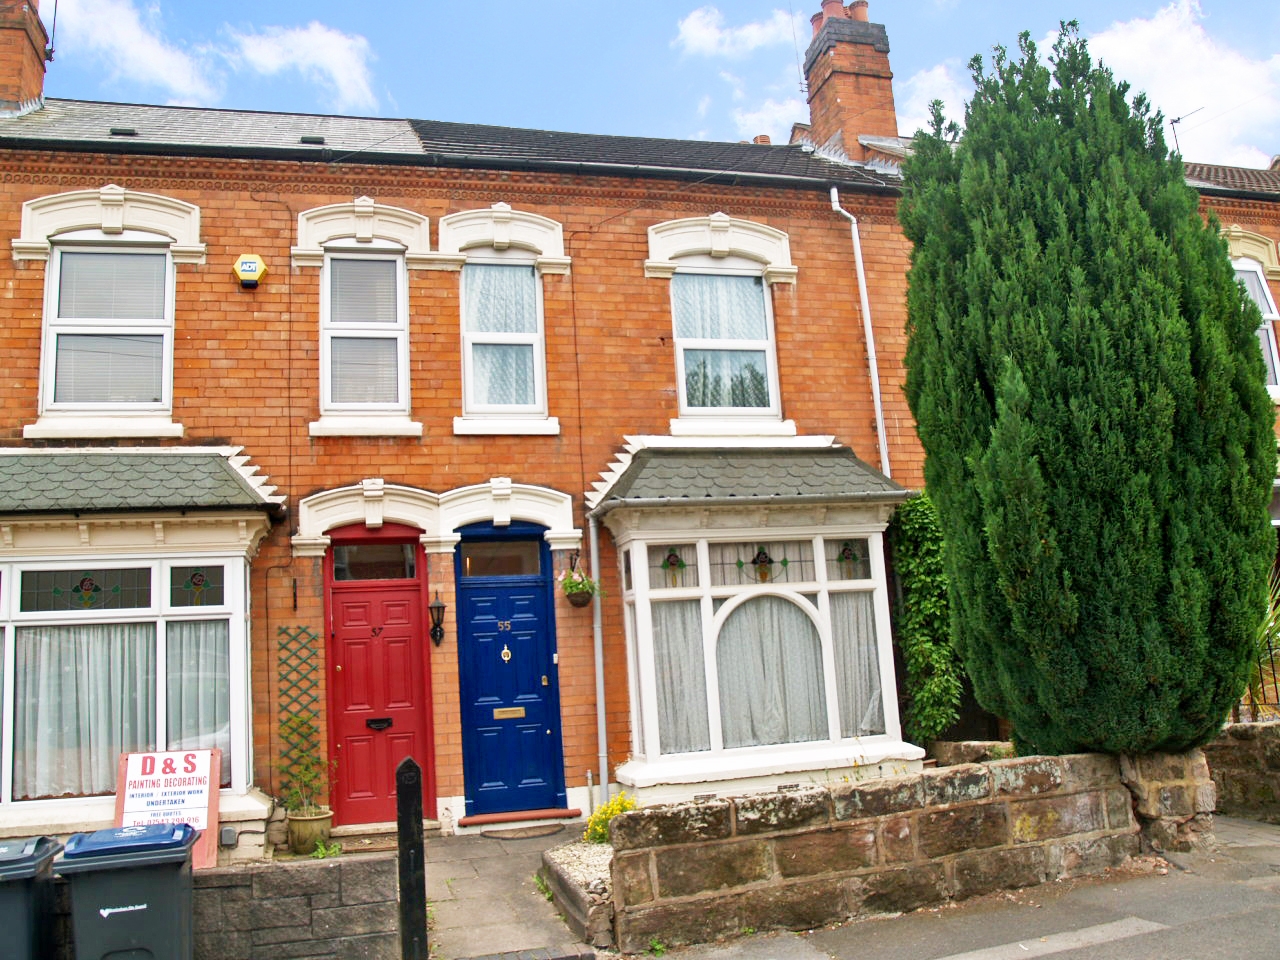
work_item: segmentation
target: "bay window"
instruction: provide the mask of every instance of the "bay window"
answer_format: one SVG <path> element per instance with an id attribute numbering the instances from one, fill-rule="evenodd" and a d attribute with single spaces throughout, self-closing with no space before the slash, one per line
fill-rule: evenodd
<path id="1" fill-rule="evenodd" d="M 3 711 L 0 715 L 0 805 L 107 795 L 115 792 L 118 755 L 135 751 L 218 748 L 222 750 L 221 786 L 247 783 L 244 597 L 244 558 L 221 556 L 128 562 L 128 566 L 56 561 L 0 565 L 0 641 L 3 645 Z"/>

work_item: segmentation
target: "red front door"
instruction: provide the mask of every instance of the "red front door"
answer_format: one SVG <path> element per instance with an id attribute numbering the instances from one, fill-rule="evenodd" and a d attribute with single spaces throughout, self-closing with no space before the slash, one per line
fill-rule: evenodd
<path id="1" fill-rule="evenodd" d="M 329 710 L 331 756 L 336 762 L 331 783 L 331 800 L 337 825 L 395 821 L 396 817 L 395 769 L 405 757 L 413 757 L 426 773 L 431 769 L 431 744 L 427 706 L 429 699 L 425 670 L 423 588 L 416 576 L 390 579 L 385 565 L 371 568 L 378 579 L 330 579 Z M 421 567 L 408 563 L 405 574 Z M 358 555 L 359 547 L 345 548 Z"/>

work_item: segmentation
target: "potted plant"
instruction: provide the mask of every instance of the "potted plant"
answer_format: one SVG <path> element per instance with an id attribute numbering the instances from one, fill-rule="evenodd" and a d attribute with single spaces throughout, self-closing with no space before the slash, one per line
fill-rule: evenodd
<path id="1" fill-rule="evenodd" d="M 332 810 L 321 800 L 327 796 L 329 783 L 328 764 L 320 755 L 319 730 L 313 715 L 295 714 L 287 717 L 281 723 L 281 736 L 288 746 L 292 761 L 288 769 L 288 785 L 283 798 L 286 811 L 289 848 L 294 854 L 312 854 L 320 844 L 328 844 L 332 827 Z"/>
<path id="2" fill-rule="evenodd" d="M 563 592 L 572 606 L 581 607 L 588 605 L 596 594 L 603 596 L 603 592 L 598 583 L 576 566 L 561 574 L 559 578 Z"/>

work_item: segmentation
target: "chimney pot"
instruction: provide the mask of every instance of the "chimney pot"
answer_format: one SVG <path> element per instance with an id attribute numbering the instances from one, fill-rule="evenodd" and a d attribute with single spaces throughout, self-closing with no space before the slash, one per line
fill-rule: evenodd
<path id="1" fill-rule="evenodd" d="M 821 14 L 823 22 L 833 17 L 845 18 L 844 6 L 842 0 L 822 0 L 822 10 Z"/>
<path id="2" fill-rule="evenodd" d="M 868 22 L 869 17 L 868 8 L 868 0 L 855 0 L 850 6 L 850 15 L 853 20 L 861 22 Z"/>
<path id="3" fill-rule="evenodd" d="M 771 137 L 767 134 L 761 134 L 754 137 L 753 142 L 755 144 L 767 145 L 771 144 Z"/>
<path id="4" fill-rule="evenodd" d="M 824 21 L 823 14 L 820 12 L 815 14 L 811 17 L 811 21 L 813 36 L 815 39 Z"/>

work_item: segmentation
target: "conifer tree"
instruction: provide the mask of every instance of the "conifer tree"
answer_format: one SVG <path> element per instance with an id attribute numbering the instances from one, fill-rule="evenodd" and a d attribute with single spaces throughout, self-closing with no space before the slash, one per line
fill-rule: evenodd
<path id="1" fill-rule="evenodd" d="M 1199 217 L 1197 196 L 1184 182 L 1181 160 L 1164 146 L 1160 115 L 1092 59 L 1074 24 L 1065 24 L 1046 65 L 1025 33 L 1016 60 L 997 47 L 988 74 L 980 57 L 970 63 L 977 90 L 966 109 L 963 138 L 935 104 L 932 133 L 919 135 L 907 166 L 900 218 L 914 249 L 910 274 L 906 391 L 926 452 L 926 481 L 944 529 L 954 637 L 980 703 L 1011 722 L 1022 748 L 1046 753 L 1179 751 L 1210 740 L 1245 686 L 1252 637 L 1264 613 L 1268 569 L 1276 548 L 1266 508 L 1276 465 L 1274 418 L 1255 332 L 1261 316 L 1236 281 L 1217 224 Z"/>

